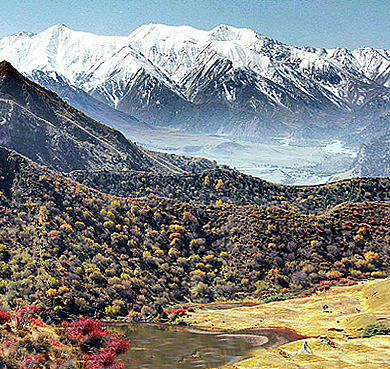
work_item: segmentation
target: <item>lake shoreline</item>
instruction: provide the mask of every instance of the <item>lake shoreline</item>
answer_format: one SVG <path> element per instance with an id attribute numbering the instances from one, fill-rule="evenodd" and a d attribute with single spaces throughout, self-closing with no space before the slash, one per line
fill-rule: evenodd
<path id="1" fill-rule="evenodd" d="M 250 329 L 239 331 L 203 330 L 193 326 L 187 326 L 159 323 L 117 323 L 110 325 L 112 330 L 122 335 L 132 343 L 128 353 L 123 356 L 123 361 L 128 363 L 126 369 L 134 369 L 139 367 L 149 368 L 191 369 L 195 367 L 204 368 L 219 367 L 242 361 L 253 357 L 253 351 L 261 347 L 275 347 L 299 338 L 294 333 L 286 330 L 268 329 Z"/>
<path id="2" fill-rule="evenodd" d="M 284 333 L 290 335 L 288 340 L 282 339 L 273 342 L 252 347 L 245 355 L 234 358 L 221 368 L 226 369 L 272 368 L 296 368 L 301 367 L 313 369 L 328 368 L 336 368 L 347 359 L 357 368 L 365 368 L 370 361 L 370 368 L 383 368 L 390 348 L 390 336 L 377 336 L 370 338 L 361 338 L 364 327 L 375 320 L 382 321 L 385 313 L 385 322 L 390 322 L 390 313 L 387 307 L 390 295 L 390 278 L 386 279 L 361 281 L 353 286 L 335 286 L 326 291 L 322 291 L 305 297 L 282 301 L 276 301 L 265 304 L 249 301 L 232 301 L 207 304 L 190 304 L 185 316 L 180 318 L 189 325 L 177 325 L 170 323 L 151 322 L 135 323 L 179 331 L 186 331 L 203 336 L 220 336 L 225 339 L 234 337 L 252 339 L 260 341 L 260 337 L 267 332 Z M 115 325 L 128 324 L 118 320 Z M 325 312 L 323 308 L 325 302 L 328 308 Z M 363 361 L 362 352 L 366 355 Z"/>
<path id="3" fill-rule="evenodd" d="M 303 368 L 318 369 L 326 367 L 330 369 L 339 367 L 339 363 L 343 363 L 348 368 L 351 362 L 357 368 L 366 368 L 368 362 L 370 369 L 387 367 L 386 356 L 390 349 L 390 336 L 377 336 L 370 338 L 361 338 L 365 325 L 377 321 L 390 322 L 390 311 L 385 307 L 390 296 L 390 279 L 361 281 L 355 286 L 332 287 L 327 291 L 320 292 L 307 297 L 258 305 L 254 307 L 243 307 L 220 311 L 202 309 L 191 314 L 190 324 L 195 324 L 203 328 L 238 330 L 266 329 L 272 326 L 279 330 L 288 329 L 304 336 L 302 339 L 281 345 L 274 348 L 258 348 L 252 352 L 252 357 L 223 367 L 225 369 L 274 368 Z M 323 308 L 324 303 L 330 308 L 325 312 Z M 379 295 L 381 302 L 377 302 Z"/>

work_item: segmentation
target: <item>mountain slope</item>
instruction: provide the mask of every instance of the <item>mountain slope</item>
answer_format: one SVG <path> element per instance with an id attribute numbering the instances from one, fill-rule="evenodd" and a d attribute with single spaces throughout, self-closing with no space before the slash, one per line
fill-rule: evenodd
<path id="1" fill-rule="evenodd" d="M 30 79 L 47 89 L 53 91 L 72 106 L 81 111 L 86 115 L 90 117 L 97 117 L 98 121 L 122 132 L 125 130 L 130 132 L 137 131 L 147 134 L 148 132 L 156 130 L 152 126 L 118 110 L 113 108 L 106 104 L 94 98 L 89 94 L 77 87 L 70 85 L 68 81 L 56 72 L 46 73 L 39 70 L 35 70 L 29 75 Z"/>
<path id="2" fill-rule="evenodd" d="M 386 134 L 379 137 L 374 138 L 370 141 L 362 145 L 359 150 L 352 173 L 355 176 L 390 176 L 390 134 Z"/>
<path id="3" fill-rule="evenodd" d="M 390 176 L 390 114 L 388 114 L 375 120 L 364 129 L 359 132 L 354 134 L 350 139 L 361 145 L 356 157 L 350 168 L 350 175 L 357 177 L 370 176 Z"/>
<path id="4" fill-rule="evenodd" d="M 90 118 L 62 101 L 57 95 L 30 81 L 22 75 L 7 62 L 1 62 L 0 67 L 0 145 L 16 150 L 37 162 L 46 165 L 50 168 L 65 172 L 78 169 L 112 169 L 154 171 L 179 171 L 197 169 L 197 159 L 184 157 L 180 161 L 178 156 L 167 156 L 162 161 L 161 154 L 142 149 L 125 138 L 121 133 Z M 204 159 L 199 159 L 203 168 L 215 167 L 215 164 Z"/>
<path id="5" fill-rule="evenodd" d="M 55 72 L 68 83 L 88 93 L 107 104 L 154 124 L 174 126 L 194 132 L 216 132 L 235 135 L 256 136 L 294 133 L 310 137 L 318 135 L 324 136 L 343 134 L 362 128 L 390 110 L 390 51 L 363 48 L 352 51 L 340 48 L 330 49 L 300 48 L 286 45 L 248 29 L 238 29 L 223 25 L 217 27 L 210 31 L 202 31 L 187 27 L 173 27 L 151 23 L 139 28 L 127 37 L 107 37 L 72 31 L 63 25 L 57 25 L 36 35 L 23 33 L 0 39 L 0 58 L 10 60 L 26 75 L 34 77 L 37 71 L 48 74 Z M 78 96 L 73 94 L 69 103 L 77 104 Z M 99 118 L 99 112 L 95 112 L 94 118 Z"/>

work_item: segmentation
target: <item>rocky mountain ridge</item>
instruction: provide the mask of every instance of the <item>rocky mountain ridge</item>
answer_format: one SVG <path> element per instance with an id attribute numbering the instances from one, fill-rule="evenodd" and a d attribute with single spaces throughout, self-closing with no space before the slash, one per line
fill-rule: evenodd
<path id="1" fill-rule="evenodd" d="M 37 71 L 45 73 L 48 83 L 54 71 L 69 84 L 118 109 L 154 124 L 173 126 L 193 132 L 208 132 L 250 136 L 294 134 L 306 136 L 343 134 L 366 126 L 373 120 L 389 111 L 390 81 L 390 51 L 370 48 L 362 48 L 352 51 L 340 48 L 332 49 L 300 48 L 286 45 L 247 29 L 238 29 L 223 25 L 217 27 L 210 31 L 202 31 L 187 27 L 173 27 L 151 23 L 137 29 L 127 37 L 108 37 L 73 31 L 61 24 L 35 35 L 25 33 L 0 39 L 0 58 L 9 60 L 25 74 L 33 77 Z M 77 103 L 78 96 L 73 96 L 71 103 Z"/>

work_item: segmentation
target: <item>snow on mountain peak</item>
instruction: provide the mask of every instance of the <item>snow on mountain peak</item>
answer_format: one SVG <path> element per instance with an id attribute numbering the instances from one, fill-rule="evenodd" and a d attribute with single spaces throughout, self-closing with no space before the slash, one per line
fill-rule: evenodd
<path id="1" fill-rule="evenodd" d="M 195 82 L 200 75 L 206 75 L 213 79 L 214 67 L 231 65 L 235 70 L 251 71 L 251 81 L 257 80 L 257 89 L 264 89 L 265 94 L 273 96 L 273 92 L 264 87 L 270 81 L 282 89 L 288 84 L 294 85 L 302 94 L 311 95 L 307 91 L 316 86 L 315 94 L 324 93 L 327 99 L 334 100 L 347 96 L 344 90 L 350 80 L 353 86 L 356 80 L 366 83 L 377 82 L 390 87 L 390 55 L 389 51 L 364 48 L 353 51 L 340 48 L 331 50 L 311 48 L 300 48 L 286 45 L 249 29 L 237 28 L 222 24 L 209 31 L 200 30 L 187 26 L 172 26 L 161 24 L 149 23 L 138 28 L 127 37 L 103 36 L 74 31 L 59 23 L 36 35 L 23 33 L 0 39 L 0 60 L 8 60 L 19 70 L 27 75 L 36 70 L 48 73 L 54 71 L 71 83 L 88 92 L 104 87 L 108 100 L 115 105 L 120 97 L 119 89 L 124 92 L 134 75 L 141 70 L 179 95 L 188 76 Z M 349 97 L 345 100 L 350 103 Z"/>
<path id="2" fill-rule="evenodd" d="M 30 32 L 26 32 L 22 31 L 24 32 L 19 32 L 14 34 L 0 39 L 0 50 L 2 47 L 2 45 L 8 45 L 21 40 L 27 38 L 33 37 L 35 34 Z"/>
<path id="3" fill-rule="evenodd" d="M 222 24 L 213 29 L 209 32 L 209 36 L 211 40 L 220 41 L 238 41 L 243 39 L 248 40 L 256 36 L 256 32 L 252 30 L 243 28 L 241 29 L 226 25 Z"/>
<path id="4" fill-rule="evenodd" d="M 136 44 L 135 46 L 141 42 L 149 45 L 160 41 L 167 42 L 170 40 L 174 40 L 175 42 L 182 41 L 188 41 L 199 42 L 203 38 L 207 36 L 207 31 L 198 30 L 189 26 L 172 26 L 161 24 L 149 23 L 138 28 L 133 32 L 129 35 L 128 39 L 131 44 Z"/>
<path id="5" fill-rule="evenodd" d="M 357 61 L 358 66 L 364 73 L 367 77 L 374 81 L 382 84 L 387 87 L 390 87 L 390 52 L 386 50 L 380 49 L 376 49 L 368 47 L 364 47 L 353 51 L 352 54 Z"/>
<path id="6" fill-rule="evenodd" d="M 24 38 L 28 38 L 34 36 L 35 34 L 31 32 L 27 32 L 23 31 L 14 34 L 8 37 L 9 41 L 11 39 L 14 41 Z"/>
<path id="7" fill-rule="evenodd" d="M 78 76 L 82 74 L 98 62 L 103 57 L 109 53 L 122 46 L 126 41 L 126 37 L 104 36 L 100 36 L 88 33 L 74 31 L 68 28 L 63 24 L 57 24 L 40 33 L 26 37 L 22 37 L 12 42 L 6 39 L 0 39 L 0 58 L 7 60 L 13 64 L 17 69 L 24 73 L 28 74 L 35 70 L 52 71 L 56 71 L 68 79 L 71 83 L 75 83 Z"/>
<path id="8" fill-rule="evenodd" d="M 56 23 L 58 24 L 53 25 L 55 26 L 49 27 L 49 30 L 57 30 L 62 31 L 69 30 L 69 28 L 63 23 Z"/>

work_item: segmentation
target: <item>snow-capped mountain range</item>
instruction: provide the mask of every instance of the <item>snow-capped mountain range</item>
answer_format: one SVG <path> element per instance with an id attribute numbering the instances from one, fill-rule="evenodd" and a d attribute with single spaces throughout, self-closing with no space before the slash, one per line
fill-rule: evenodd
<path id="1" fill-rule="evenodd" d="M 302 48 L 285 45 L 248 29 L 238 29 L 223 25 L 206 32 L 185 26 L 175 27 L 151 23 L 140 27 L 127 37 L 101 36 L 71 30 L 61 23 L 37 34 L 20 33 L 0 39 L 0 60 L 7 60 L 28 77 L 63 96 L 70 87 L 73 92 L 70 104 L 78 106 L 77 96 L 87 94 L 117 109 L 153 124 L 173 126 L 191 131 L 255 136 L 293 133 L 310 136 L 318 134 L 343 133 L 347 130 L 362 128 L 374 119 L 390 111 L 390 51 L 365 47 L 352 51 L 341 48 L 334 49 Z"/>

